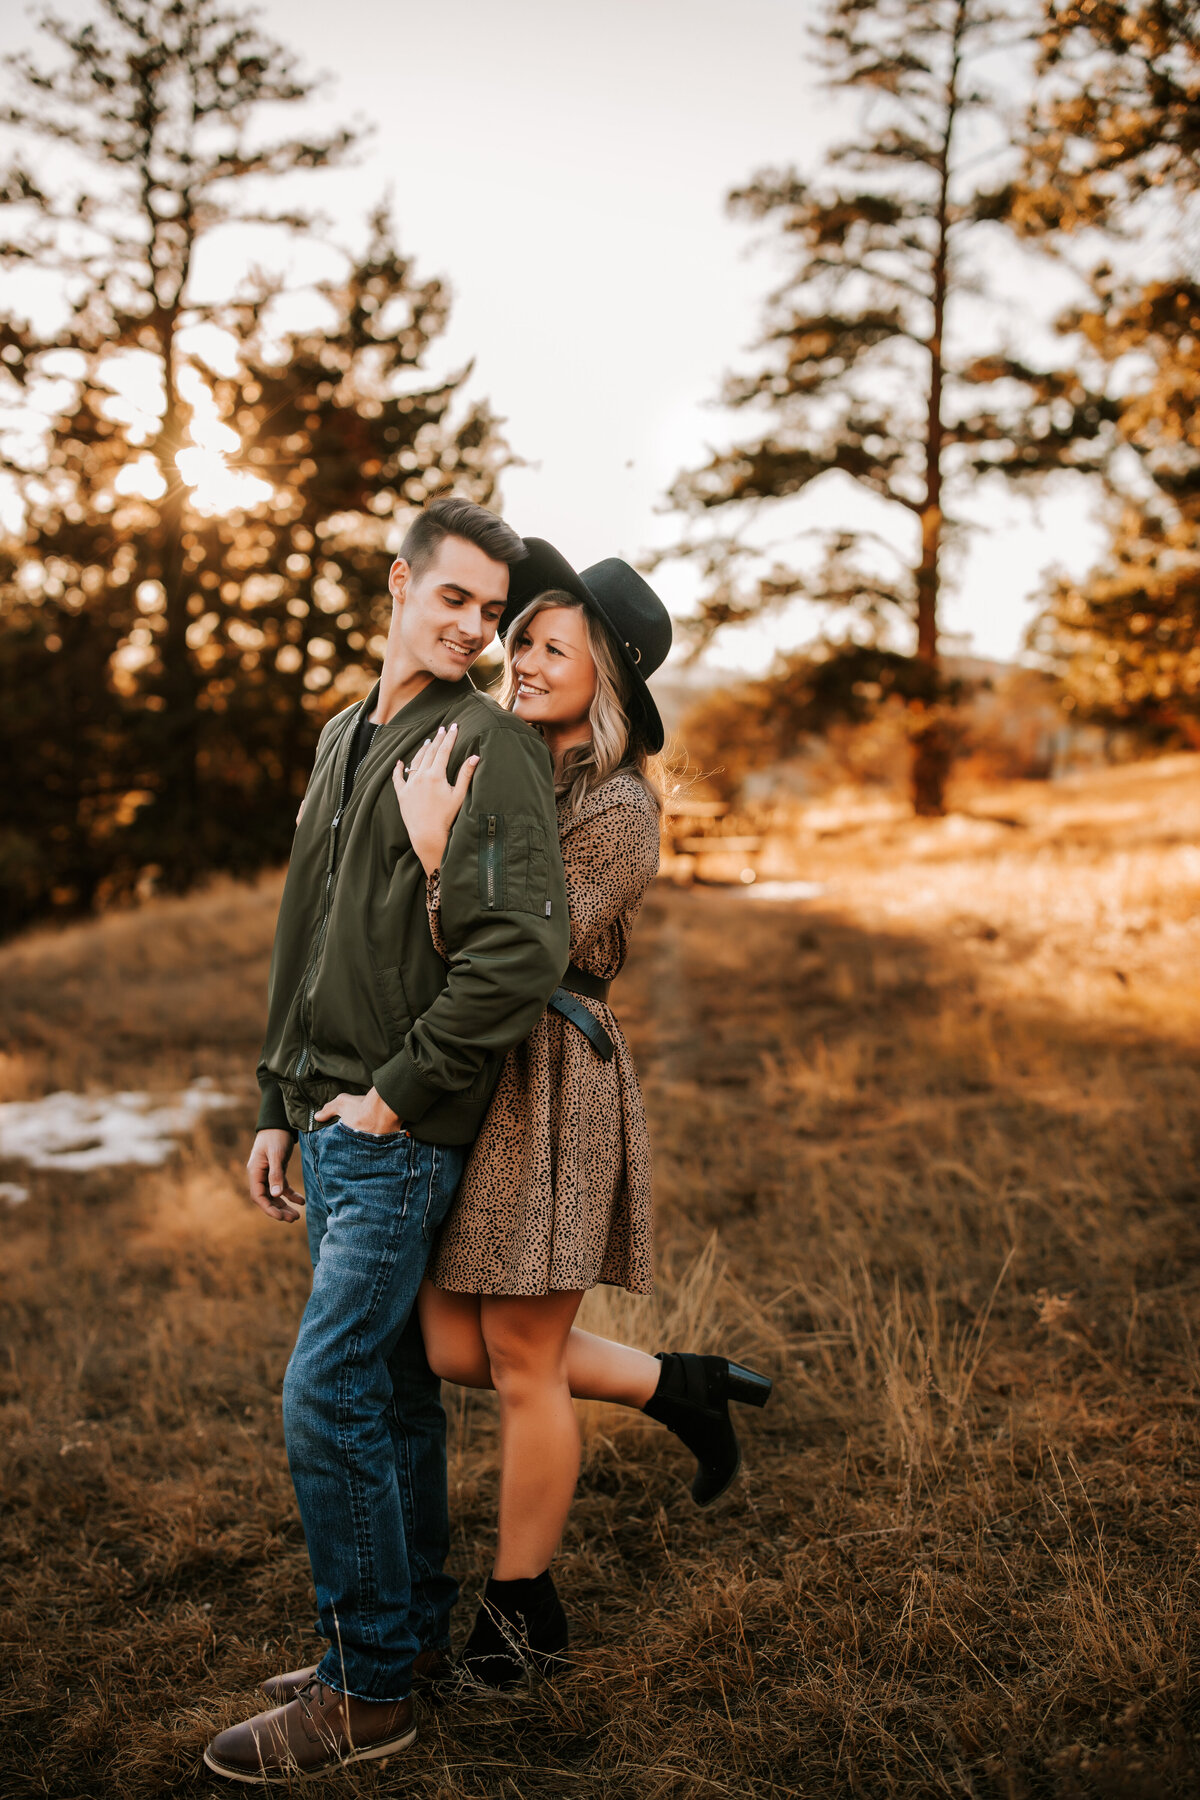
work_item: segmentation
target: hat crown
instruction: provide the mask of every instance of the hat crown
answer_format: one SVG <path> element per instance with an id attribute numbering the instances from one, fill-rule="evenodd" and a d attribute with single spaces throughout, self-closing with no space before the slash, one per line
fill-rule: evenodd
<path id="1" fill-rule="evenodd" d="M 660 667 L 670 650 L 672 639 L 672 622 L 665 606 L 639 573 L 621 558 L 607 558 L 583 571 L 580 577 L 598 602 L 606 622 L 629 652 L 640 675 L 645 678 Z"/>

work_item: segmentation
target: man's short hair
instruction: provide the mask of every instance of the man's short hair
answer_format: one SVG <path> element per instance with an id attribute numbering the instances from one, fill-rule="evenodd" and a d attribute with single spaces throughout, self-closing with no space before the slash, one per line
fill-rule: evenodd
<path id="1" fill-rule="evenodd" d="M 434 501 L 421 512 L 407 530 L 398 554 L 409 566 L 416 578 L 430 565 L 445 537 L 456 536 L 474 544 L 494 561 L 511 566 L 528 556 L 528 552 L 522 538 L 498 516 L 485 508 L 464 498 L 451 497 Z"/>

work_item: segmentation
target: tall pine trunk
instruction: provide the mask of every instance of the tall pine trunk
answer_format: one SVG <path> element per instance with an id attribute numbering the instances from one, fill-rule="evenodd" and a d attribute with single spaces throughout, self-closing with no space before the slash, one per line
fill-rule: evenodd
<path id="1" fill-rule="evenodd" d="M 939 816 L 945 811 L 945 786 L 951 758 L 950 733 L 941 700 L 941 671 L 938 622 L 940 587 L 940 554 L 943 531 L 942 497 L 944 333 L 949 270 L 949 187 L 952 140 L 958 110 L 962 34 L 966 28 L 968 0 L 960 0 L 956 13 L 947 86 L 945 127 L 941 148 L 932 281 L 933 323 L 929 342 L 930 376 L 925 445 L 925 496 L 920 515 L 921 546 L 916 578 L 917 659 L 927 676 L 927 693 L 913 705 L 911 724 L 913 747 L 911 786 L 914 811 L 921 816 Z"/>
<path id="2" fill-rule="evenodd" d="M 175 349 L 196 239 L 196 220 L 191 189 L 183 188 L 175 227 L 180 236 L 173 242 L 163 238 L 164 221 L 156 204 L 151 178 L 153 140 L 148 135 L 143 166 L 142 208 L 149 230 L 149 263 L 165 395 L 164 417 L 153 451 L 168 488 L 160 505 L 154 557 L 164 592 L 164 628 L 160 644 L 162 712 L 158 715 L 158 729 L 147 733 L 158 754 L 158 794 L 152 822 L 165 853 L 161 861 L 172 871 L 172 885 L 188 888 L 205 865 L 199 774 L 200 747 L 199 680 L 187 640 L 189 620 L 185 582 L 185 526 L 189 497 L 176 460 L 186 441 Z"/>
<path id="3" fill-rule="evenodd" d="M 170 311 L 162 324 L 161 337 L 166 406 L 153 451 L 168 487 L 158 510 L 154 564 L 164 591 L 164 627 L 160 645 L 162 710 L 148 736 L 156 754 L 158 796 L 154 810 L 155 825 L 167 852 L 162 861 L 172 869 L 172 885 L 187 885 L 203 865 L 198 767 L 200 742 L 199 685 L 187 638 L 189 619 L 184 573 L 185 555 L 184 538 L 188 495 L 175 459 L 185 443 L 183 414 L 178 395 L 174 357 L 175 313 Z"/>

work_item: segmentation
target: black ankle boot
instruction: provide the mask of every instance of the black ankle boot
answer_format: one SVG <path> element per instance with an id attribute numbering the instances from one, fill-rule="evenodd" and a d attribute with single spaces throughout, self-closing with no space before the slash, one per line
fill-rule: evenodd
<path id="1" fill-rule="evenodd" d="M 535 1578 L 501 1581 L 490 1577 L 469 1638 L 459 1658 L 463 1670 L 472 1678 L 488 1687 L 505 1688 L 523 1682 L 531 1668 L 549 1678 L 564 1665 L 570 1636 L 566 1617 L 549 1571 Z"/>
<path id="2" fill-rule="evenodd" d="M 642 1410 L 677 1435 L 696 1457 L 699 1466 L 690 1491 L 697 1506 L 709 1506 L 729 1488 L 741 1466 L 741 1449 L 729 1415 L 729 1400 L 762 1407 L 772 1391 L 772 1379 L 720 1357 L 680 1353 L 658 1353 L 663 1368 L 655 1394 Z"/>

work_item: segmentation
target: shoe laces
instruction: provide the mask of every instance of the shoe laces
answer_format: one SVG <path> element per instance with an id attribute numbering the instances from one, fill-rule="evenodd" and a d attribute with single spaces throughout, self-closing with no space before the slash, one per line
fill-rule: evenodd
<path id="1" fill-rule="evenodd" d="M 328 1702 L 326 1697 L 330 1690 L 326 1686 L 315 1674 L 293 1697 L 300 1702 L 304 1715 L 315 1728 L 319 1724 L 313 1713 L 313 1703 L 324 1713 Z"/>

